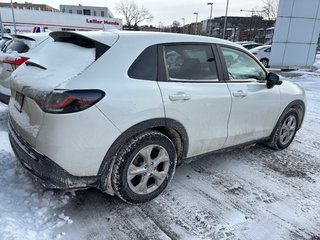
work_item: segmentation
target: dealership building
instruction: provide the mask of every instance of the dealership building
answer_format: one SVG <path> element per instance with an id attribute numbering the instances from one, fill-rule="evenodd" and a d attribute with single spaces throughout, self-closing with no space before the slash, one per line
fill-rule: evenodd
<path id="1" fill-rule="evenodd" d="M 10 3 L 0 3 L 0 21 L 2 25 L 3 32 L 6 34 L 14 34 L 14 21 L 16 26 L 16 33 L 41 32 L 47 31 L 66 30 L 70 31 L 101 30 L 122 29 L 122 20 L 114 17 L 110 10 L 105 7 L 95 7 L 76 5 L 78 6 L 70 5 L 61 5 L 59 10 L 43 4 L 32 4 L 28 3 L 22 4 L 14 3 L 13 6 L 14 13 L 13 15 Z"/>

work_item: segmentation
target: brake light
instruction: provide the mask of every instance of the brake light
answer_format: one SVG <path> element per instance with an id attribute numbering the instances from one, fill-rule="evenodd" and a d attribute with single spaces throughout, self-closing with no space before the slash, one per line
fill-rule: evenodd
<path id="1" fill-rule="evenodd" d="M 21 65 L 29 59 L 29 58 L 24 57 L 20 57 L 15 60 L 15 64 L 17 67 Z"/>
<path id="2" fill-rule="evenodd" d="M 17 58 L 13 58 L 15 59 L 9 58 L 5 59 L 3 62 L 8 64 L 12 64 L 11 65 L 14 70 L 16 69 L 30 58 L 23 57 L 19 57 Z"/>
<path id="3" fill-rule="evenodd" d="M 104 91 L 98 90 L 71 90 L 65 91 L 61 90 L 58 91 L 48 92 L 36 90 L 32 90 L 32 89 L 28 87 L 23 90 L 23 94 L 30 98 L 34 100 L 44 112 L 51 113 L 55 113 L 59 114 L 68 113 L 78 112 L 86 109 L 92 106 L 101 100 L 105 95 Z"/>

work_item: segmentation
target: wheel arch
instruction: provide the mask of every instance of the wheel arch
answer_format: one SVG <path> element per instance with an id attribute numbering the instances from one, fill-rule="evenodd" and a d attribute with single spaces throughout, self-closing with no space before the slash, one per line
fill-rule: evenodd
<path id="1" fill-rule="evenodd" d="M 268 67 L 269 63 L 269 59 L 266 57 L 264 57 L 260 59 L 260 63 L 261 62 L 264 60 L 266 60 L 268 64 L 267 65 Z"/>
<path id="2" fill-rule="evenodd" d="M 144 121 L 133 126 L 128 129 L 121 134 L 114 142 L 108 150 L 99 168 L 98 177 L 100 180 L 99 188 L 103 191 L 113 195 L 114 193 L 111 185 L 110 178 L 112 170 L 112 167 L 116 158 L 116 156 L 120 148 L 130 139 L 136 135 L 140 133 L 144 132 L 148 130 L 154 130 L 159 132 L 167 136 L 173 143 L 176 149 L 178 158 L 178 164 L 181 159 L 186 157 L 188 150 L 189 142 L 187 133 L 185 129 L 182 124 L 175 120 L 171 119 L 159 118 Z"/>
<path id="3" fill-rule="evenodd" d="M 304 119 L 305 113 L 305 103 L 301 100 L 294 100 L 286 106 L 279 117 L 277 122 L 275 126 L 273 132 L 272 130 L 271 136 L 273 136 L 274 132 L 275 132 L 278 125 L 281 120 L 282 116 L 290 109 L 292 108 L 296 110 L 298 114 L 298 126 L 297 130 L 299 130 L 301 127 Z"/>
<path id="4" fill-rule="evenodd" d="M 306 107 L 304 102 L 301 100 L 296 100 L 292 102 L 285 108 L 284 112 L 291 108 L 295 109 L 297 111 L 298 115 L 298 129 L 297 127 L 298 131 L 301 127 L 304 119 Z"/>

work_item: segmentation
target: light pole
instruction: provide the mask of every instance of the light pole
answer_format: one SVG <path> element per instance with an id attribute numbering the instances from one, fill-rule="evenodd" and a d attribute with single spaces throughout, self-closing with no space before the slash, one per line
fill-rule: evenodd
<path id="1" fill-rule="evenodd" d="M 0 12 L 0 25 L 1 35 L 1 39 L 4 35 L 4 31 L 3 33 L 4 30 L 2 22 L 1 11 Z"/>
<path id="2" fill-rule="evenodd" d="M 213 4 L 214 3 L 210 2 L 206 4 L 211 6 L 210 15 L 209 22 L 210 20 L 209 29 L 209 36 L 212 36 L 212 12 Z"/>
<path id="3" fill-rule="evenodd" d="M 14 28 L 14 32 L 16 35 L 16 24 L 15 17 L 14 13 L 13 4 L 12 0 L 11 1 L 11 7 L 13 20 Z"/>
<path id="4" fill-rule="evenodd" d="M 183 22 L 183 33 L 185 33 L 184 29 L 185 25 L 185 18 L 181 18 L 181 19 Z"/>
<path id="5" fill-rule="evenodd" d="M 161 26 L 162 22 L 160 20 L 159 22 L 159 32 L 161 32 Z"/>
<path id="6" fill-rule="evenodd" d="M 229 4 L 229 0 L 227 0 L 226 10 L 225 15 L 224 24 L 223 35 L 223 39 L 225 39 L 225 35 L 227 22 L 228 8 Z"/>
<path id="7" fill-rule="evenodd" d="M 253 10 L 246 10 L 242 9 L 239 11 L 244 12 L 251 12 L 250 26 L 249 33 L 249 38 L 248 36 L 247 40 L 251 41 L 252 24 L 253 18 L 255 12 L 263 12 L 265 11 L 260 11 L 254 10 L 254 8 L 251 9 Z"/>
<path id="8" fill-rule="evenodd" d="M 197 31 L 198 17 L 198 12 L 194 12 L 194 13 L 196 16 L 196 20 L 195 31 L 195 35 L 197 35 Z"/>

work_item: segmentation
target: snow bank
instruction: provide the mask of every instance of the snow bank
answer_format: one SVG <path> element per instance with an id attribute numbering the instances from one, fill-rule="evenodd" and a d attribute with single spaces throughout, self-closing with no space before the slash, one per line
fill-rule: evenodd
<path id="1" fill-rule="evenodd" d="M 61 233 L 56 236 L 51 236 L 52 230 L 63 225 L 73 223 L 69 216 L 65 216 L 62 207 L 68 203 L 70 195 L 58 191 L 46 190 L 32 180 L 23 169 L 20 164 L 15 158 L 8 140 L 7 129 L 7 108 L 4 104 L 0 103 L 0 181 L 1 185 L 0 198 L 0 240 L 6 240 L 19 239 L 30 240 L 60 238 L 65 234 Z"/>

